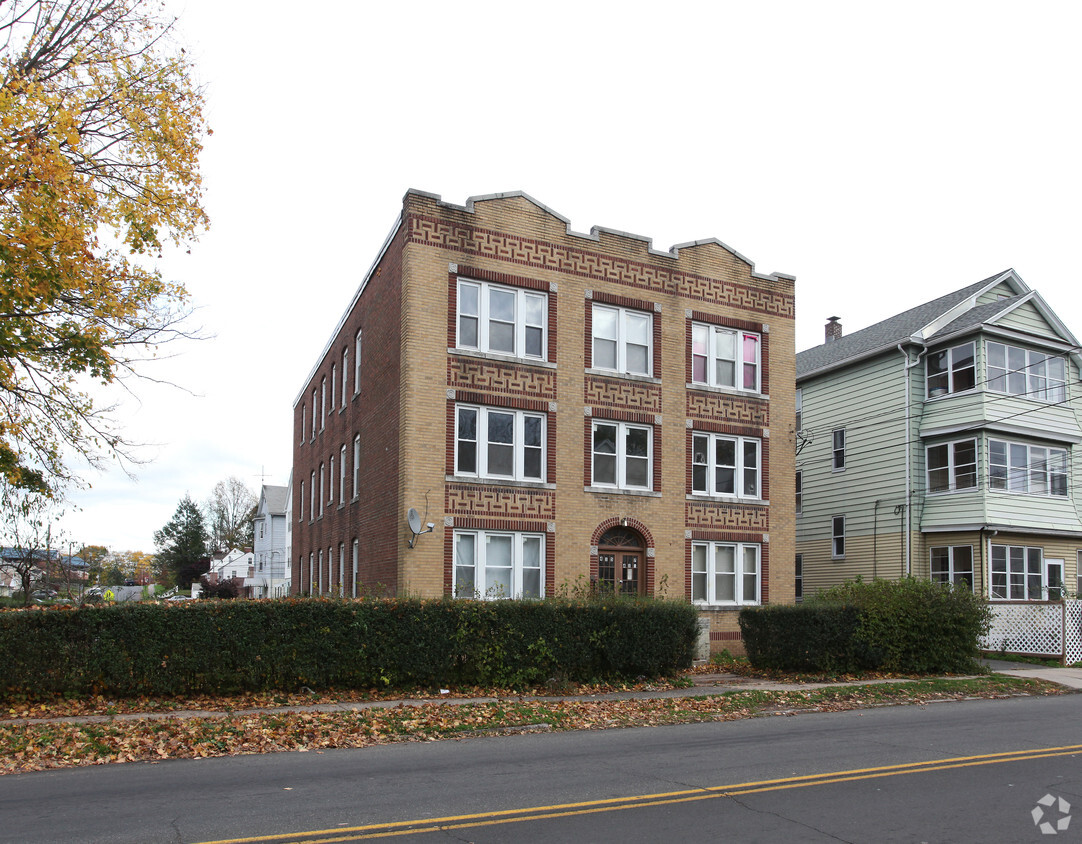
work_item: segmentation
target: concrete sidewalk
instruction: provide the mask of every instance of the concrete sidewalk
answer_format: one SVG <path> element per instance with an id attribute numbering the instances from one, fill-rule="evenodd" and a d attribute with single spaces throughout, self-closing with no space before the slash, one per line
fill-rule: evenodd
<path id="1" fill-rule="evenodd" d="M 1040 679 L 1056 683 L 1072 689 L 1082 690 L 1082 668 L 1076 667 L 1050 667 L 1034 664 L 992 659 L 983 659 L 979 661 L 995 673 L 1018 677 Z"/>
<path id="2" fill-rule="evenodd" d="M 268 713 L 297 712 L 355 712 L 376 709 L 387 709 L 399 706 L 418 707 L 434 704 L 459 705 L 515 700 L 518 696 L 453 697 L 442 695 L 426 698 L 408 698 L 373 701 L 343 701 L 319 704 L 225 710 L 177 710 L 165 712 L 140 712 L 99 715 L 0 719 L 0 725 L 11 725 L 45 723 L 100 723 L 142 720 L 156 721 L 179 718 L 220 718 Z M 726 673 L 692 675 L 693 688 L 624 691 L 591 695 L 529 695 L 522 698 L 543 702 L 578 701 L 585 702 L 685 698 L 754 690 L 777 691 L 805 691 L 837 686 L 853 686 L 911 682 L 911 678 L 881 678 L 865 680 L 830 682 L 785 683 Z M 1052 668 L 1036 665 L 994 660 L 980 660 L 995 673 L 1046 680 L 1074 689 L 1082 690 L 1082 668 Z"/>

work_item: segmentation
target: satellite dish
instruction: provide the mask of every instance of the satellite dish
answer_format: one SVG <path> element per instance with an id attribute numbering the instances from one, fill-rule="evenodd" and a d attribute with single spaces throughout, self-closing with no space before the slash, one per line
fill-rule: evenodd
<path id="1" fill-rule="evenodd" d="M 422 525 L 420 516 L 417 510 L 412 507 L 408 509 L 407 516 L 408 525 L 412 533 L 416 535 L 422 533 Z"/>

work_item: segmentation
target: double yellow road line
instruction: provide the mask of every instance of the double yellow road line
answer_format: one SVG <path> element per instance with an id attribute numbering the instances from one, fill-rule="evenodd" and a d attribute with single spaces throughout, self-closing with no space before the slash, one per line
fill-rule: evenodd
<path id="1" fill-rule="evenodd" d="M 897 765 L 867 768 L 634 796 L 483 813 L 448 816 L 342 828 L 316 830 L 279 835 L 226 839 L 202 844 L 253 844 L 260 842 L 285 844 L 333 844 L 449 830 L 524 822 L 675 804 L 773 791 L 994 764 L 1082 754 L 1082 744 L 974 756 L 958 757 Z"/>

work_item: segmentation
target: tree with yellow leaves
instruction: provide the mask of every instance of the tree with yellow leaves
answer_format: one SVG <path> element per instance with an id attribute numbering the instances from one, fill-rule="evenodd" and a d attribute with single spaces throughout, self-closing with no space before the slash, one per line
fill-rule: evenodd
<path id="1" fill-rule="evenodd" d="M 109 455 L 127 459 L 131 453 L 111 406 L 98 406 L 89 393 L 94 383 L 109 384 L 133 374 L 159 344 L 186 335 L 187 293 L 182 285 L 167 282 L 146 262 L 160 256 L 163 243 L 186 244 L 206 226 L 198 161 L 204 135 L 203 101 L 184 50 L 173 43 L 172 20 L 161 18 L 162 7 L 138 0 L 0 0 L 0 476 L 13 485 L 43 492 L 76 479 L 70 460 L 77 455 L 98 466 Z"/>

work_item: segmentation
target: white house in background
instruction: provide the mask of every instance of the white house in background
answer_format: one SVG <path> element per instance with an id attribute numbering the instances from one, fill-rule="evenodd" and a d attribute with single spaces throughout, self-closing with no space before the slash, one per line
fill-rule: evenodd
<path id="1" fill-rule="evenodd" d="M 250 596 L 255 598 L 284 596 L 289 594 L 291 579 L 287 511 L 290 501 L 288 486 L 263 485 L 253 524 L 254 542 L 254 570 L 246 581 Z"/>
<path id="2" fill-rule="evenodd" d="M 231 549 L 222 556 L 214 555 L 211 560 L 211 564 L 207 576 L 209 583 L 220 582 L 236 578 L 240 580 L 243 585 L 248 585 L 247 581 L 253 568 L 255 556 L 251 549 Z"/>

